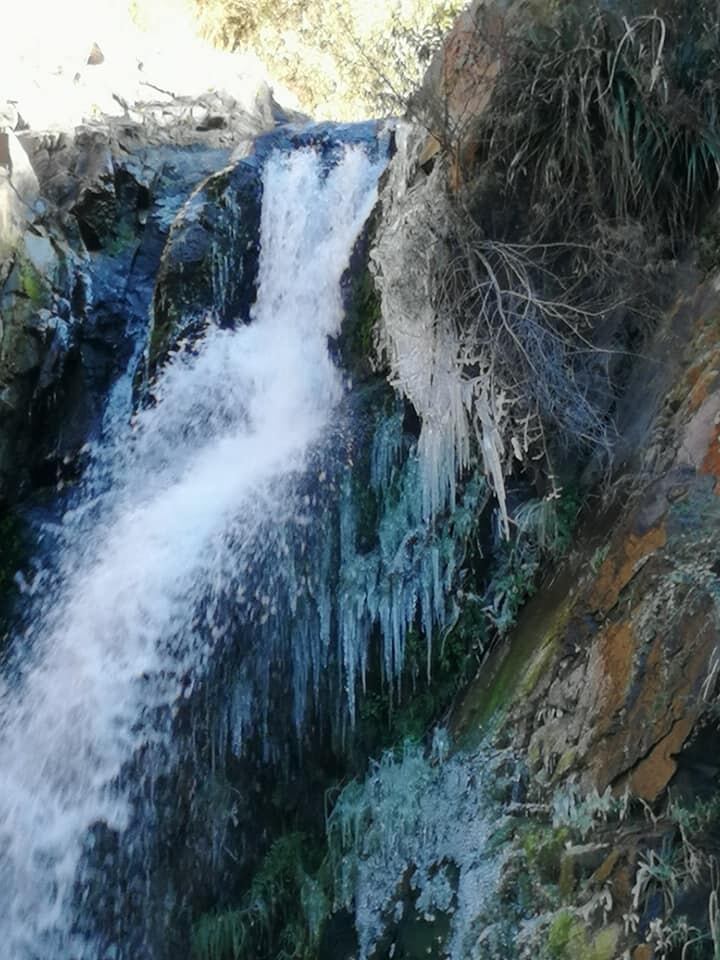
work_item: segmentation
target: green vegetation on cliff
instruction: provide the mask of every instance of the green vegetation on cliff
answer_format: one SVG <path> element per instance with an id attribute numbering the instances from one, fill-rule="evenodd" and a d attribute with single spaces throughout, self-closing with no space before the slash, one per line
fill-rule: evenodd
<path id="1" fill-rule="evenodd" d="M 278 960 L 311 960 L 315 957 L 322 926 L 330 910 L 323 870 L 316 861 L 319 847 L 301 833 L 289 833 L 278 838 L 271 846 L 256 871 L 245 899 L 240 908 L 203 916 L 193 929 L 192 954 L 194 960 L 222 960 L 274 958 Z"/>

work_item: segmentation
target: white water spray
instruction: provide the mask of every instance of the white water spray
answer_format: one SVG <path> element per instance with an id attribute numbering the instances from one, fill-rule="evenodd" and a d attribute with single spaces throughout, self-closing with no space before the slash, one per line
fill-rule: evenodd
<path id="1" fill-rule="evenodd" d="M 311 448 L 322 436 L 343 389 L 327 350 L 327 336 L 337 333 L 342 315 L 339 282 L 354 242 L 373 205 L 380 166 L 354 147 L 327 173 L 314 150 L 270 158 L 265 172 L 259 293 L 253 323 L 235 332 L 211 332 L 194 357 L 177 357 L 166 370 L 157 390 L 157 403 L 111 439 L 110 490 L 100 500 L 82 503 L 65 516 L 59 587 L 40 599 L 32 636 L 16 639 L 15 668 L 0 686 L 0 942 L 5 960 L 67 960 L 98 955 L 94 946 L 73 933 L 77 875 L 85 836 L 95 822 L 120 831 L 129 823 L 131 800 L 116 784 L 123 769 L 150 741 L 169 740 L 171 725 L 147 719 L 159 711 L 171 716 L 174 704 L 223 642 L 222 630 L 195 632 L 191 621 L 207 583 L 220 574 L 216 566 L 225 531 L 233 523 L 236 553 L 242 555 L 244 533 L 252 541 L 257 519 L 283 499 L 284 482 L 304 469 Z"/>

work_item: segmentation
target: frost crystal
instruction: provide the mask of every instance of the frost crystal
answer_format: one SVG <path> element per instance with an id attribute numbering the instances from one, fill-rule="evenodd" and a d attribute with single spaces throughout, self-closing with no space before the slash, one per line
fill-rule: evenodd
<path id="1" fill-rule="evenodd" d="M 477 934 L 472 925 L 495 890 L 502 859 L 488 850 L 488 842 L 501 821 L 499 805 L 489 797 L 485 785 L 492 782 L 505 755 L 485 750 L 438 759 L 428 758 L 420 745 L 407 742 L 399 755 L 389 752 L 372 766 L 364 783 L 352 782 L 340 796 L 328 820 L 328 836 L 334 863 L 338 903 L 355 913 L 361 960 L 369 957 L 385 929 L 388 918 L 402 916 L 410 905 L 425 920 L 433 920 L 438 912 L 452 916 L 448 954 L 454 960 L 467 960 Z M 447 732 L 435 731 L 434 743 L 447 745 Z M 403 879 L 409 877 L 411 893 L 404 892 Z"/>

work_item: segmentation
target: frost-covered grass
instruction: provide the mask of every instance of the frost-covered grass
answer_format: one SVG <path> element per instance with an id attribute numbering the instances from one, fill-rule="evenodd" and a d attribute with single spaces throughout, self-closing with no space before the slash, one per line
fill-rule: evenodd
<path id="1" fill-rule="evenodd" d="M 472 755 L 449 755 L 448 733 L 437 728 L 429 752 L 417 743 L 407 742 L 399 750 L 386 752 L 379 761 L 372 764 L 365 780 L 351 782 L 340 795 L 328 820 L 328 841 L 334 878 L 336 907 L 343 906 L 354 913 L 362 958 L 369 957 L 391 914 L 397 922 L 406 911 L 415 910 L 420 917 L 432 917 L 439 913 L 450 916 L 450 933 L 446 949 L 454 960 L 467 958 L 474 934 L 473 922 L 497 881 L 500 857 L 487 845 L 499 822 L 497 806 L 493 798 L 503 757 L 485 750 Z M 409 878 L 409 890 L 403 891 L 403 878 Z"/>
<path id="2" fill-rule="evenodd" d="M 325 842 L 292 832 L 275 841 L 257 868 L 250 886 L 239 907 L 200 916 L 193 930 L 193 960 L 312 960 L 316 958 L 324 924 L 332 913 L 346 908 L 354 918 L 361 960 L 365 960 L 388 928 L 389 916 L 397 924 L 404 914 L 416 914 L 421 923 L 440 914 L 450 918 L 446 947 L 453 960 L 465 960 L 478 931 L 473 924 L 495 887 L 502 855 L 501 846 L 487 842 L 503 822 L 497 797 L 504 787 L 508 755 L 485 749 L 466 755 L 451 755 L 448 732 L 438 727 L 428 748 L 410 740 L 371 763 L 365 777 L 347 783 L 335 800 L 327 818 Z"/>

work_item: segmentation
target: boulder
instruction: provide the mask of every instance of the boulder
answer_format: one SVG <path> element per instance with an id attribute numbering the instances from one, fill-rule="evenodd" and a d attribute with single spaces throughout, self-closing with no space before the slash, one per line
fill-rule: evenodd
<path id="1" fill-rule="evenodd" d="M 150 370 L 154 370 L 179 338 L 192 334 L 210 321 L 222 326 L 248 321 L 250 308 L 255 299 L 258 264 L 258 245 L 262 189 L 261 165 L 256 160 L 249 158 L 208 178 L 190 197 L 175 220 L 163 254 L 154 295 L 152 312 L 153 322 L 150 343 Z"/>
<path id="2" fill-rule="evenodd" d="M 449 151 L 452 159 L 451 184 L 455 189 L 461 184 L 463 171 L 474 154 L 477 144 L 477 130 L 493 92 L 501 61 L 503 39 L 518 3 L 505 4 L 496 0 L 476 0 L 459 16 L 431 63 L 418 93 L 410 101 L 410 113 L 430 132 L 422 154 L 421 166 L 428 162 L 443 148 Z"/>

